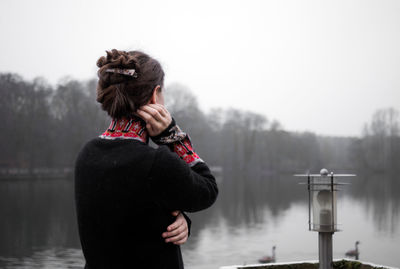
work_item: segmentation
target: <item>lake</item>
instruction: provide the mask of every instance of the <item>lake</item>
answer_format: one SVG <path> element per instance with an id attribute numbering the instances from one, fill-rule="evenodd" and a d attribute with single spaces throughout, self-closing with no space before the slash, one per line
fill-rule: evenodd
<path id="1" fill-rule="evenodd" d="M 276 245 L 276 257 L 278 262 L 318 259 L 318 233 L 308 231 L 307 193 L 305 185 L 298 185 L 299 180 L 287 175 L 270 175 L 260 180 L 235 179 L 235 184 L 229 184 L 230 180 L 225 178 L 220 186 L 220 195 L 215 205 L 208 210 L 190 215 L 192 219 L 192 234 L 182 250 L 186 268 L 206 269 L 235 264 L 252 264 L 265 255 L 271 255 L 272 247 Z M 22 180 L 0 180 L 0 267 L 12 269 L 21 268 L 82 268 L 84 261 L 80 248 L 75 218 L 72 179 L 46 179 Z M 355 241 L 360 241 L 360 260 L 391 266 L 400 267 L 400 211 L 399 178 L 395 175 L 380 174 L 360 177 L 345 181 L 353 183 L 338 195 L 338 219 L 341 231 L 333 234 L 333 258 L 344 258 L 344 252 L 354 248 Z"/>

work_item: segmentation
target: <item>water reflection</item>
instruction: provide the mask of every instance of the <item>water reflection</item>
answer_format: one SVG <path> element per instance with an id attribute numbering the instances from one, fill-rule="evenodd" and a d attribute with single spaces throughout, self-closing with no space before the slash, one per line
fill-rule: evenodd
<path id="1" fill-rule="evenodd" d="M 220 187 L 220 196 L 215 205 L 209 210 L 191 215 L 192 221 L 192 234 L 189 241 L 183 248 L 185 262 L 188 268 L 215 268 L 217 264 L 231 264 L 236 262 L 243 263 L 254 263 L 262 256 L 270 254 L 272 246 L 276 244 L 278 261 L 297 260 L 301 258 L 315 259 L 316 248 L 315 233 L 307 232 L 307 192 L 303 186 L 299 186 L 291 174 L 246 178 L 241 172 L 230 177 L 226 175 Z M 0 267 L 19 268 L 76 268 L 83 264 L 76 224 L 73 196 L 73 180 L 56 179 L 54 180 L 0 180 Z M 399 178 L 394 175 L 383 174 L 366 176 L 359 174 L 350 187 L 339 198 L 339 222 L 343 222 L 344 232 L 334 235 L 338 238 L 335 248 L 339 249 L 335 256 L 343 257 L 344 252 L 352 247 L 356 240 L 361 240 L 361 259 L 374 257 L 373 251 L 374 245 L 383 244 L 387 246 L 400 244 L 399 228 L 400 214 Z M 387 265 L 396 265 L 398 255 L 389 252 L 377 254 L 388 259 Z M 363 227 L 371 227 L 364 231 L 359 231 L 358 222 L 362 222 Z M 372 234 L 369 238 L 362 233 L 367 231 Z M 289 244 L 290 238 L 296 238 L 295 242 Z M 340 212 L 340 206 L 347 208 Z M 360 212 L 351 212 L 351 208 Z M 377 243 L 373 240 L 384 240 Z"/>
<path id="2" fill-rule="evenodd" d="M 352 197 L 363 204 L 367 213 L 370 214 L 377 230 L 386 233 L 395 233 L 399 232 L 400 204 L 400 175 L 387 173 L 385 174 L 374 174 L 370 175 L 366 174 L 360 174 L 354 181 L 349 192 Z"/>
<path id="3" fill-rule="evenodd" d="M 0 220 L 0 256 L 7 257 L 11 256 L 16 257 L 22 257 L 32 255 L 34 247 L 49 248 L 57 247 L 72 248 L 80 248 L 74 209 L 73 192 L 73 185 L 71 180 L 2 180 L 0 184 Z"/>
<path id="4" fill-rule="evenodd" d="M 76 248 L 72 249 L 62 248 L 51 248 L 42 250 L 38 249 L 33 249 L 34 251 L 31 256 L 18 258 L 12 257 L 4 258 L 0 256 L 0 267 L 3 268 L 36 269 L 50 268 L 48 269 L 69 268 L 74 269 L 83 268 L 84 260 L 81 250 Z"/>

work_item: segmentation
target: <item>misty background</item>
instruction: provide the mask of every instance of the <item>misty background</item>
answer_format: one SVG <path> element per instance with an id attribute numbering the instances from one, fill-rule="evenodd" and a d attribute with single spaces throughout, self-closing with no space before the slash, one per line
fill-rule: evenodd
<path id="1" fill-rule="evenodd" d="M 360 137 L 319 136 L 311 132 L 290 132 L 283 129 L 279 121 L 269 119 L 265 116 L 254 112 L 235 109 L 213 109 L 206 113 L 199 106 L 197 98 L 188 88 L 180 84 L 170 84 L 165 90 L 167 108 L 181 126 L 189 132 L 199 153 L 212 165 L 222 167 L 225 175 L 232 179 L 246 176 L 255 180 L 267 174 L 275 173 L 318 170 L 322 166 L 344 170 L 355 170 L 361 167 L 367 172 L 398 172 L 400 153 L 400 122 L 399 111 L 393 108 L 376 110 L 369 122 L 365 124 Z M 96 88 L 97 80 L 81 81 L 70 79 L 60 81 L 55 88 L 40 78 L 30 81 L 25 80 L 18 75 L 3 72 L 0 76 L 1 109 L 0 114 L 3 129 L 0 135 L 3 153 L 0 157 L 1 166 L 3 174 L 46 173 L 46 169 L 57 169 L 63 173 L 71 173 L 74 162 L 78 152 L 87 141 L 99 135 L 108 127 L 110 119 L 96 101 Z"/>
<path id="2" fill-rule="evenodd" d="M 76 226 L 73 195 L 73 165 L 78 152 L 86 141 L 101 134 L 111 121 L 96 101 L 96 60 L 109 49 L 142 50 L 160 60 L 166 72 L 165 91 L 166 105 L 180 127 L 190 134 L 196 151 L 212 168 L 218 180 L 220 195 L 215 205 L 208 210 L 191 215 L 193 222 L 191 237 L 182 248 L 186 268 L 217 268 L 222 265 L 254 263 L 262 256 L 271 254 L 272 245 L 277 245 L 277 261 L 316 260 L 318 251 L 316 233 L 307 232 L 307 191 L 291 176 L 296 173 L 317 172 L 324 167 L 337 173 L 354 173 L 358 175 L 339 196 L 338 216 L 343 231 L 334 235 L 334 258 L 342 258 L 357 240 L 361 241 L 360 259 L 390 266 L 400 266 L 400 259 L 397 254 L 400 243 L 400 183 L 399 179 L 400 137 L 400 1 L 207 1 L 198 2 L 172 1 L 17 1 L 0 1 L 0 32 L 2 36 L 0 59 L 0 116 L 1 120 L 0 193 L 0 268 L 81 268 L 83 263 Z"/>
<path id="3" fill-rule="evenodd" d="M 377 110 L 364 128 L 360 137 L 319 136 L 311 132 L 291 132 L 284 130 L 278 120 L 270 120 L 264 115 L 237 109 L 214 109 L 207 113 L 200 108 L 196 96 L 184 85 L 175 83 L 166 87 L 165 95 L 169 110 L 181 127 L 189 132 L 197 153 L 212 167 L 221 192 L 216 204 L 210 210 L 190 215 L 193 221 L 191 237 L 188 244 L 183 247 L 185 261 L 189 268 L 211 268 L 234 263 L 256 262 L 256 256 L 267 253 L 264 244 L 279 243 L 281 247 L 300 235 L 287 233 L 306 230 L 306 189 L 300 189 L 292 174 L 306 172 L 318 172 L 321 167 L 329 167 L 330 171 L 355 173 L 359 176 L 345 192 L 349 204 L 338 207 L 344 211 L 340 221 L 348 232 L 352 227 L 361 234 L 351 238 L 372 244 L 364 247 L 373 252 L 365 256 L 366 260 L 395 266 L 399 262 L 390 243 L 397 246 L 400 241 L 399 217 L 400 209 L 399 189 L 400 125 L 399 111 L 392 108 Z M 0 223 L 0 264 L 9 268 L 43 268 L 53 263 L 62 268 L 81 268 L 83 263 L 76 225 L 73 195 L 73 165 L 78 152 L 86 141 L 101 134 L 109 125 L 110 119 L 95 100 L 96 79 L 81 81 L 70 79 L 60 81 L 55 88 L 39 78 L 29 82 L 16 74 L 2 73 L 0 77 L 0 116 L 2 120 L 0 168 L 0 212 L 3 217 Z M 299 227 L 292 227 L 279 238 L 257 242 L 257 238 L 263 234 L 277 236 L 283 232 L 258 231 L 266 227 L 279 227 L 286 223 L 297 223 Z M 279 261 L 291 261 L 313 257 L 313 250 L 298 254 L 293 246 L 282 254 Z M 361 219 L 373 215 L 367 222 L 373 227 L 360 229 L 360 221 L 351 210 L 358 202 L 364 206 L 355 212 L 364 212 Z M 233 237 L 253 252 L 245 253 L 229 245 Z M 368 240 L 364 237 L 373 231 L 385 234 L 389 242 L 382 240 L 381 234 Z M 375 251 L 374 244 L 383 242 L 386 255 Z M 254 245 L 247 246 L 248 230 L 256 236 Z M 312 239 L 308 238 L 302 242 L 308 247 L 316 246 Z M 214 240 L 221 237 L 221 233 L 225 235 L 225 239 L 215 245 Z M 341 243 L 349 247 L 354 242 L 347 240 Z M 289 220 L 281 220 L 286 214 L 290 215 Z M 305 214 L 301 217 L 295 216 L 301 212 Z M 298 245 L 297 250 L 305 247 Z M 202 243 L 207 246 L 202 250 Z M 221 251 L 221 244 L 226 248 Z"/>
<path id="4" fill-rule="evenodd" d="M 357 0 L 321 1 L 315 0 L 265 1 L 261 0 L 241 1 L 189 1 L 100 1 L 4 0 L 0 2 L 0 31 L 2 38 L 0 45 L 0 71 L 17 73 L 30 80 L 36 77 L 43 77 L 55 86 L 62 77 L 69 76 L 83 81 L 95 77 L 97 59 L 113 48 L 128 50 L 143 50 L 160 61 L 166 72 L 166 85 L 177 82 L 187 86 L 195 93 L 203 110 L 222 107 L 248 110 L 279 120 L 286 129 L 292 131 L 310 131 L 324 135 L 359 136 L 364 124 L 369 121 L 376 110 L 389 107 L 400 110 L 400 49 L 400 3 L 395 0 L 371 1 Z"/>

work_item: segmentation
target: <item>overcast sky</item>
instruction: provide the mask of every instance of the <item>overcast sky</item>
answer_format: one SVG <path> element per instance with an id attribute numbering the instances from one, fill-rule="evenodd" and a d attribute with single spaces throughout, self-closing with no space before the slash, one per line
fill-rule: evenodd
<path id="1" fill-rule="evenodd" d="M 28 80 L 40 75 L 54 85 L 61 77 L 70 76 L 77 79 L 94 78 L 97 70 L 95 62 L 105 51 L 114 48 L 126 50 L 142 50 L 160 60 L 166 72 L 166 85 L 177 82 L 185 85 L 193 91 L 204 111 L 214 107 L 231 107 L 249 110 L 280 121 L 285 129 L 292 131 L 311 131 L 325 135 L 360 135 L 364 123 L 369 122 L 374 111 L 381 108 L 393 107 L 400 110 L 400 1 L 378 0 L 374 1 L 360 0 L 325 1 L 319 0 L 269 1 L 265 0 L 227 1 L 147 1 L 23 0 L 0 0 L 0 72 L 16 72 Z"/>

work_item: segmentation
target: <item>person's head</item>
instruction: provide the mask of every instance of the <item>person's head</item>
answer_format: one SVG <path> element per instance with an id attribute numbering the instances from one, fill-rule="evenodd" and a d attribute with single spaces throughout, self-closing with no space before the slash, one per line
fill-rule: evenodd
<path id="1" fill-rule="evenodd" d="M 164 80 L 164 72 L 159 62 L 141 51 L 121 51 L 114 49 L 111 51 L 106 51 L 107 55 L 99 58 L 97 62 L 99 79 L 97 87 L 97 101 L 101 103 L 102 109 L 106 111 L 112 118 L 132 117 L 138 108 L 149 103 L 155 103 L 164 104 L 162 92 Z M 126 75 L 109 71 L 117 69 L 135 69 L 135 75 Z"/>

